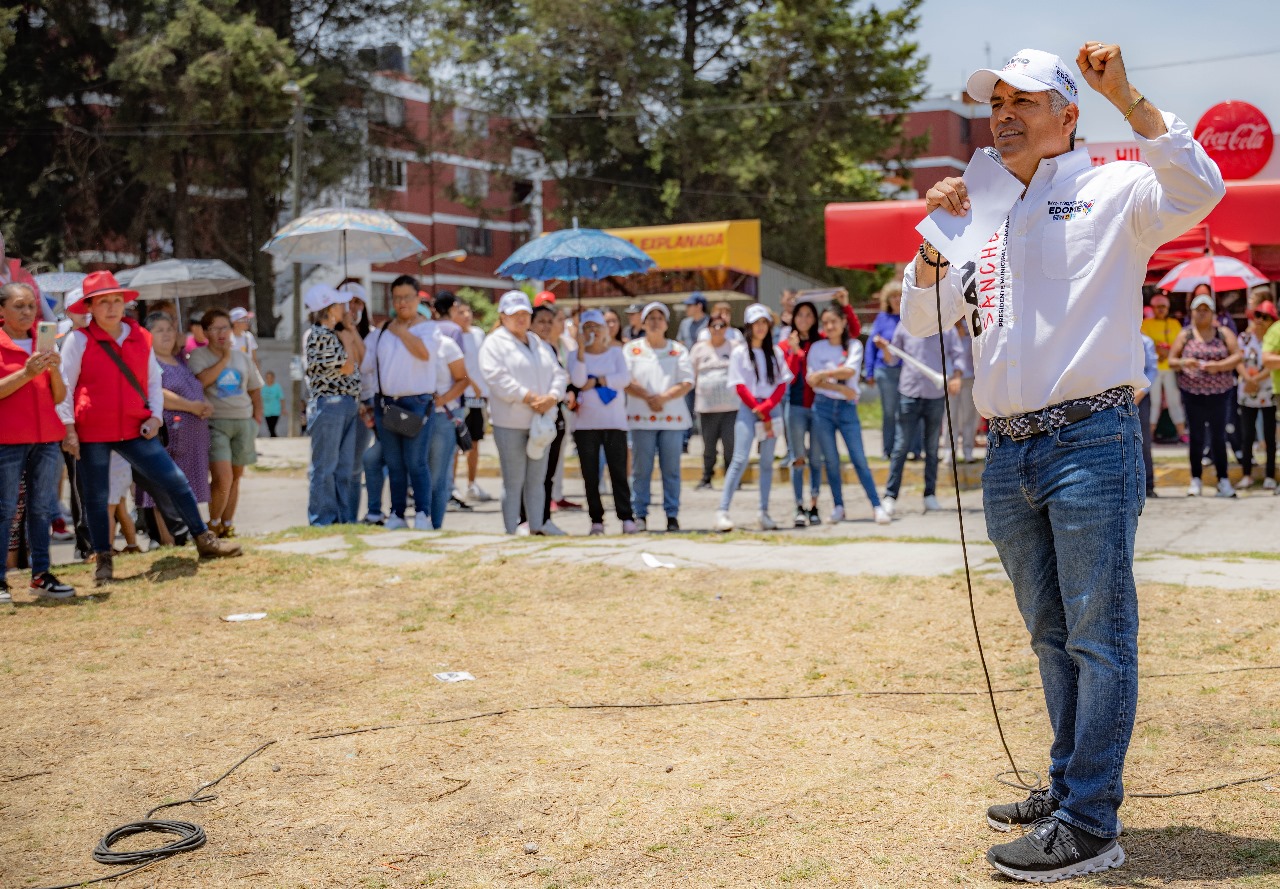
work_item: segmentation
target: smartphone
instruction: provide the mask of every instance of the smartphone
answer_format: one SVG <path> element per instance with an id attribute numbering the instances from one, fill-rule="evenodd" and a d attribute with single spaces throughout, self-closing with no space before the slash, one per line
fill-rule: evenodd
<path id="1" fill-rule="evenodd" d="M 39 322 L 37 326 L 37 334 L 35 348 L 35 352 L 51 352 L 55 350 L 56 344 L 57 330 L 58 326 L 56 322 Z"/>
<path id="2" fill-rule="evenodd" d="M 585 340 L 585 345 L 589 346 L 593 345 L 596 335 L 594 331 L 591 331 L 587 333 Z"/>

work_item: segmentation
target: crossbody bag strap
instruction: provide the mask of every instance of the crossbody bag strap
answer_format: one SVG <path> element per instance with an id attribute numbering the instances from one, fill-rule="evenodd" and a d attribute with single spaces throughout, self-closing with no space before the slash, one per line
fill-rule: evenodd
<path id="1" fill-rule="evenodd" d="M 381 382 L 380 363 L 380 351 L 381 345 L 392 319 L 387 319 L 379 330 L 379 337 L 374 347 L 375 367 L 375 373 L 377 381 L 377 393 L 380 399 L 385 403 L 386 398 L 384 394 Z"/>
<path id="2" fill-rule="evenodd" d="M 147 393 L 134 374 L 125 362 L 115 343 L 95 338 L 95 342 L 99 343 L 122 373 L 127 381 L 138 393 L 142 398 L 147 411 L 151 412 Z"/>

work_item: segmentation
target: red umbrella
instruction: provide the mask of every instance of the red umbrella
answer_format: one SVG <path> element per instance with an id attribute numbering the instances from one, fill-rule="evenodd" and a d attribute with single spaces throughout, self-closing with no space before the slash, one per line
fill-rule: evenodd
<path id="1" fill-rule="evenodd" d="M 1203 256 L 1177 265 L 1156 284 L 1160 289 L 1176 292 L 1191 292 L 1200 284 L 1209 284 L 1215 292 L 1246 289 L 1267 284 L 1268 280 L 1254 267 L 1238 259 L 1222 256 Z"/>

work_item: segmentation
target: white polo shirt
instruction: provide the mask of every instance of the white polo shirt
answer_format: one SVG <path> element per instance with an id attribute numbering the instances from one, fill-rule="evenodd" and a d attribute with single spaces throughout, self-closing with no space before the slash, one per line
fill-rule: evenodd
<path id="1" fill-rule="evenodd" d="M 383 395 L 390 398 L 414 395 L 431 395 L 437 391 L 438 381 L 437 363 L 441 337 L 434 321 L 423 320 L 410 327 L 410 334 L 423 342 L 429 353 L 429 359 L 424 361 L 413 356 L 398 336 L 388 330 L 383 338 L 381 327 L 371 330 L 365 341 L 366 351 L 361 367 L 362 374 L 369 374 L 372 380 L 372 391 L 376 394 L 380 388 Z"/>
<path id="2" fill-rule="evenodd" d="M 1144 352 L 1140 337 L 1142 287 L 1150 258 L 1158 247 L 1202 221 L 1226 192 L 1221 174 L 1180 119 L 1166 112 L 1167 133 L 1151 141 L 1135 134 L 1149 163 L 1115 162 L 1093 167 L 1085 147 L 1042 162 L 1023 196 L 977 258 L 952 265 L 940 284 L 942 324 L 948 328 L 963 316 L 970 319 L 975 373 L 974 400 L 984 417 L 1008 417 L 1122 386 L 1145 387 Z M 904 275 L 901 320 L 908 333 L 921 338 L 939 332 L 934 287 L 916 288 L 913 261 Z"/>

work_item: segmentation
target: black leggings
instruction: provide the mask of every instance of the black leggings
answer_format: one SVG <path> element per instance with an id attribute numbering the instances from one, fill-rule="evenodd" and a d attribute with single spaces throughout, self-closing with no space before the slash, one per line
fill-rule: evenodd
<path id="1" fill-rule="evenodd" d="M 710 483 L 714 472 L 717 452 L 717 442 L 720 446 L 722 463 L 726 474 L 733 455 L 734 446 L 736 410 L 721 412 L 699 414 L 704 451 L 702 481 Z"/>
<path id="2" fill-rule="evenodd" d="M 593 525 L 604 521 L 604 508 L 600 493 L 600 463 L 598 456 L 602 448 L 610 477 L 616 514 L 620 521 L 628 521 L 633 519 L 627 468 L 627 431 L 618 429 L 578 430 L 573 433 L 579 456 L 581 472 L 584 480 L 589 516 Z"/>
<path id="3" fill-rule="evenodd" d="M 1252 448 L 1256 438 L 1256 430 L 1258 415 L 1262 416 L 1263 435 L 1266 451 L 1266 469 L 1265 478 L 1276 478 L 1276 455 L 1277 449 L 1276 432 L 1277 406 L 1256 408 L 1240 405 L 1239 410 L 1241 418 L 1243 455 L 1241 461 L 1245 476 L 1251 474 L 1253 463 Z"/>
<path id="4" fill-rule="evenodd" d="M 275 416 L 266 416 L 265 420 L 269 433 L 269 437 L 273 438 L 278 437 L 277 429 L 277 425 L 280 418 L 278 414 Z"/>
<path id="5" fill-rule="evenodd" d="M 1202 474 L 1202 457 L 1205 445 L 1205 427 L 1208 426 L 1208 444 L 1218 480 L 1228 479 L 1227 444 L 1227 413 L 1229 401 L 1229 392 L 1207 395 L 1194 394 L 1183 391 L 1181 393 L 1186 414 L 1189 439 L 1190 470 L 1192 478 L 1200 479 Z"/>

